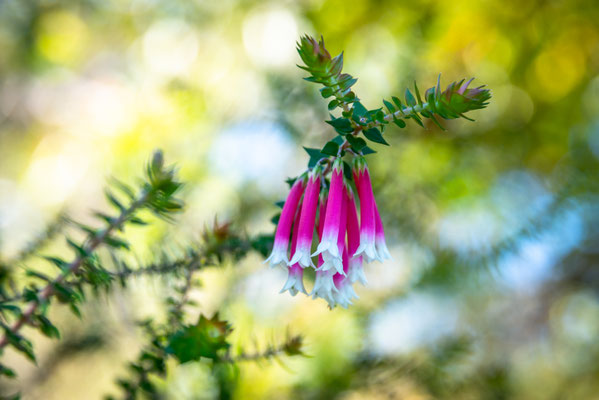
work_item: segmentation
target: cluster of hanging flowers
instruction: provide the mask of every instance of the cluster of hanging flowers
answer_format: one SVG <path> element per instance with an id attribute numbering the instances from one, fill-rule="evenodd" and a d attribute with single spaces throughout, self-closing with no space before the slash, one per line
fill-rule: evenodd
<path id="1" fill-rule="evenodd" d="M 342 160 L 338 156 L 324 168 L 319 164 L 296 179 L 284 204 L 277 227 L 272 252 L 265 262 L 270 263 L 271 267 L 280 265 L 288 270 L 288 279 L 280 293 L 287 291 L 294 296 L 299 292 L 309 295 L 304 286 L 303 277 L 305 268 L 315 268 L 315 282 L 310 296 L 324 298 L 332 309 L 337 305 L 347 308 L 357 296 L 353 288 L 354 283 L 359 282 L 363 285 L 367 284 L 362 264 L 377 260 L 382 261 L 391 257 L 386 245 L 384 230 L 375 199 L 366 162 L 363 156 L 356 156 L 353 161 L 352 174 L 359 201 L 359 217 L 352 185 L 344 177 Z M 314 252 L 311 245 L 316 232 L 319 242 Z M 318 258 L 315 265 L 313 258 Z"/>

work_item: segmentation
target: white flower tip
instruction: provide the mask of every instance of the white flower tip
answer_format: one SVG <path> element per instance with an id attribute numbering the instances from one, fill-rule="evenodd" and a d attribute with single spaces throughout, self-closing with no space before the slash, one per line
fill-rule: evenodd
<path id="1" fill-rule="evenodd" d="M 364 271 L 361 265 L 356 265 L 352 266 L 350 263 L 350 270 L 349 268 L 348 278 L 352 284 L 356 282 L 360 282 L 363 286 L 367 286 L 368 282 L 365 275 Z"/>
<path id="2" fill-rule="evenodd" d="M 296 296 L 297 292 L 301 292 L 307 295 L 307 293 L 303 284 L 303 279 L 302 275 L 296 274 L 290 271 L 289 274 L 288 279 L 284 286 L 280 292 L 281 293 L 285 293 L 283 292 L 288 291 L 292 296 Z"/>

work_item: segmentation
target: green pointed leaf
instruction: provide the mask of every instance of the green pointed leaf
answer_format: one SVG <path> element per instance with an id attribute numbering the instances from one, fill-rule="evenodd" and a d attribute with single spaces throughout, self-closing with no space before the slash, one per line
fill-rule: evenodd
<path id="1" fill-rule="evenodd" d="M 423 104 L 419 90 L 417 86 L 417 84 L 415 80 L 414 82 L 414 86 L 416 95 L 418 102 L 418 104 L 422 105 Z"/>
<path id="2" fill-rule="evenodd" d="M 321 89 L 320 90 L 322 97 L 326 98 L 330 97 L 334 95 L 334 91 L 333 88 L 327 87 Z"/>
<path id="3" fill-rule="evenodd" d="M 309 157 L 308 168 L 313 168 L 316 164 L 321 158 L 327 157 L 327 156 L 321 153 L 320 149 L 311 148 L 303 147 L 306 152 L 308 153 Z"/>
<path id="4" fill-rule="evenodd" d="M 105 190 L 105 196 L 109 202 L 111 204 L 117 208 L 121 211 L 125 210 L 125 208 L 120 202 L 109 190 Z"/>
<path id="5" fill-rule="evenodd" d="M 17 376 L 15 372 L 11 369 L 5 366 L 0 364 L 0 375 L 6 376 L 8 378 L 14 378 Z M 15 395 L 17 396 L 11 398 L 11 400 L 16 400 L 20 399 L 20 396 L 19 395 Z"/>
<path id="6" fill-rule="evenodd" d="M 340 146 L 345 142 L 344 136 L 337 136 L 331 140 L 336 143 Z"/>
<path id="7" fill-rule="evenodd" d="M 36 359 L 35 355 L 33 351 L 33 346 L 31 342 L 23 337 L 13 332 L 9 329 L 5 327 L 5 336 L 9 344 L 22 353 L 32 362 L 36 363 Z"/>
<path id="8" fill-rule="evenodd" d="M 112 236 L 107 236 L 104 238 L 104 242 L 109 246 L 115 248 L 123 248 L 129 250 L 130 248 L 128 243 L 124 239 Z"/>
<path id="9" fill-rule="evenodd" d="M 147 222 L 143 220 L 138 217 L 132 216 L 134 217 L 130 217 L 128 221 L 133 224 L 136 225 L 148 225 L 148 223 Z"/>
<path id="10" fill-rule="evenodd" d="M 40 329 L 44 335 L 50 338 L 53 338 L 60 339 L 60 333 L 58 329 L 52 324 L 48 318 L 42 315 L 37 315 L 36 318 L 40 325 Z"/>
<path id="11" fill-rule="evenodd" d="M 340 90 L 343 91 L 347 90 L 348 89 L 354 85 L 357 81 L 357 79 L 350 76 L 350 78 L 345 80 L 344 81 L 339 83 Z"/>
<path id="12" fill-rule="evenodd" d="M 404 128 L 406 127 L 406 122 L 402 119 L 398 119 L 394 117 L 393 120 L 393 121 L 398 127 L 403 129 Z"/>
<path id="13" fill-rule="evenodd" d="M 347 135 L 346 137 L 351 146 L 352 149 L 356 152 L 361 152 L 363 148 L 367 146 L 367 144 L 365 140 L 360 137 L 357 137 L 353 135 Z"/>
<path id="14" fill-rule="evenodd" d="M 392 114 L 396 111 L 394 106 L 393 105 L 393 104 L 388 101 L 383 99 L 383 102 L 385 106 L 389 111 Z"/>
<path id="15" fill-rule="evenodd" d="M 416 105 L 417 104 L 416 100 L 413 95 L 408 88 L 407 90 L 406 88 L 405 96 L 405 100 L 408 106 L 412 107 Z"/>
<path id="16" fill-rule="evenodd" d="M 334 99 L 328 103 L 328 110 L 332 110 L 334 109 L 340 104 L 338 100 Z"/>
<path id="17" fill-rule="evenodd" d="M 401 110 L 403 109 L 403 105 L 401 101 L 398 97 L 394 96 L 393 95 L 392 99 L 395 104 L 399 110 Z"/>
<path id="18" fill-rule="evenodd" d="M 0 303 L 0 310 L 4 310 L 11 313 L 16 316 L 20 316 L 21 314 L 21 310 L 18 306 L 11 304 Z"/>
<path id="19" fill-rule="evenodd" d="M 376 151 L 367 146 L 362 149 L 362 154 L 365 155 L 372 154 L 376 153 Z"/>
<path id="20" fill-rule="evenodd" d="M 66 240 L 68 245 L 73 248 L 78 256 L 83 257 L 87 257 L 88 255 L 84 248 L 80 246 L 80 245 L 76 243 L 71 239 L 67 237 Z"/>
<path id="21" fill-rule="evenodd" d="M 349 119 L 345 118 L 333 118 L 332 120 L 326 121 L 325 122 L 332 126 L 338 133 L 343 135 L 349 133 L 353 132 L 354 129 Z"/>
<path id="22" fill-rule="evenodd" d="M 331 156 L 337 156 L 337 155 L 339 151 L 339 144 L 333 141 L 328 141 L 325 145 L 321 151 L 323 154 Z"/>
<path id="23" fill-rule="evenodd" d="M 423 122 L 422 121 L 420 117 L 414 112 L 409 115 L 409 118 L 411 118 L 416 121 L 417 124 L 424 128 Z"/>
<path id="24" fill-rule="evenodd" d="M 355 102 L 353 105 L 353 115 L 356 117 L 364 117 L 366 114 L 368 110 L 363 106 L 361 102 Z"/>
<path id="25" fill-rule="evenodd" d="M 370 128 L 372 129 L 364 130 L 363 132 L 365 137 L 371 141 L 378 143 L 383 144 L 388 146 L 389 144 L 386 142 L 381 133 L 377 128 Z"/>

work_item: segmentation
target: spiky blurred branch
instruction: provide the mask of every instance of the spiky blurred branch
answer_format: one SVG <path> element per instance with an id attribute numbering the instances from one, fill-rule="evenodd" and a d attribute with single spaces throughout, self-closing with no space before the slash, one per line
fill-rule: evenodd
<path id="1" fill-rule="evenodd" d="M 126 223 L 146 224 L 134 215 L 143 207 L 164 218 L 169 218 L 169 214 L 178 211 L 182 208 L 182 202 L 173 197 L 182 184 L 176 180 L 174 168 L 164 168 L 162 152 L 156 152 L 146 171 L 146 178 L 136 194 L 127 185 L 119 184 L 119 188 L 130 198 L 129 206 L 125 206 L 111 193 L 107 191 L 107 198 L 112 205 L 120 211 L 116 217 L 101 213 L 95 214 L 107 224 L 104 228 L 96 229 L 81 224 L 77 225 L 88 234 L 80 245 L 70 239 L 66 240 L 74 250 L 77 256 L 69 263 L 57 257 L 46 257 L 49 261 L 56 265 L 62 272 L 53 278 L 28 269 L 28 274 L 47 283 L 41 290 L 26 289 L 23 296 L 28 302 L 24 312 L 16 305 L 2 304 L 0 308 L 15 315 L 17 319 L 11 324 L 0 321 L 5 334 L 0 341 L 0 350 L 10 344 L 17 350 L 25 354 L 30 360 L 36 361 L 31 342 L 18 333 L 25 324 L 37 327 L 49 337 L 59 337 L 58 329 L 49 321 L 45 314 L 52 298 L 69 303 L 73 311 L 78 314 L 77 303 L 81 300 L 82 293 L 77 293 L 65 283 L 69 277 L 84 273 L 93 274 L 100 272 L 95 266 L 94 253 L 97 248 L 104 244 L 114 248 L 129 248 L 128 243 L 116 235 L 116 231 L 122 231 Z M 6 318 L 3 312 L 1 317 Z"/>

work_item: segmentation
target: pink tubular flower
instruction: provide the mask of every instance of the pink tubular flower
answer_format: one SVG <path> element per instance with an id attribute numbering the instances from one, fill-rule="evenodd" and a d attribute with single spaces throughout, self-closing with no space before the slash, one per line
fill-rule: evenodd
<path id="1" fill-rule="evenodd" d="M 307 294 L 303 284 L 303 270 L 300 265 L 296 263 L 292 265 L 288 268 L 288 278 L 283 288 L 279 293 L 282 293 L 288 290 L 293 297 L 299 292 Z M 294 221 L 292 237 L 291 250 L 293 254 L 296 248 L 299 228 L 300 213 L 298 209 Z"/>
<path id="2" fill-rule="evenodd" d="M 281 213 L 277 227 L 275 236 L 273 249 L 271 255 L 265 260 L 265 264 L 269 262 L 271 267 L 281 264 L 285 266 L 289 263 L 287 253 L 292 224 L 299 203 L 305 187 L 306 179 L 306 175 L 304 174 L 297 179 L 293 185 L 286 200 Z"/>
<path id="3" fill-rule="evenodd" d="M 355 201 L 353 194 L 350 188 L 347 188 L 347 231 L 348 253 L 354 255 L 358 248 L 360 243 L 360 231 Z M 358 281 L 366 286 L 367 282 L 363 269 L 362 256 L 354 256 L 349 258 L 348 273 L 348 278 L 352 284 Z"/>
<path id="4" fill-rule="evenodd" d="M 368 169 L 364 157 L 356 157 L 354 160 L 353 173 L 358 191 L 360 202 L 360 213 L 361 217 L 360 236 L 360 245 L 352 257 L 355 257 L 363 254 L 365 262 L 370 262 L 379 258 L 376 250 L 375 241 L 375 202 Z"/>
<path id="5" fill-rule="evenodd" d="M 318 204 L 318 200 L 320 188 L 320 175 L 321 173 L 319 165 L 311 172 L 306 189 L 300 215 L 298 236 L 296 248 L 289 263 L 291 265 L 298 263 L 303 268 L 311 266 L 315 268 L 311 258 L 311 248 L 312 240 L 315 224 L 316 211 Z"/>
<path id="6" fill-rule="evenodd" d="M 333 165 L 331 177 L 331 184 L 328 197 L 322 237 L 316 251 L 313 255 L 318 255 L 322 253 L 325 261 L 324 267 L 325 271 L 331 267 L 329 266 L 342 264 L 341 259 L 341 255 L 338 245 L 338 239 L 341 220 L 342 215 L 341 210 L 343 203 L 343 165 L 341 159 L 337 158 Z"/>
<path id="7" fill-rule="evenodd" d="M 344 181 L 342 191 L 342 199 L 340 213 L 340 222 L 338 228 L 338 234 L 336 246 L 339 254 L 343 254 L 346 249 L 347 207 L 347 199 L 345 183 Z M 326 270 L 334 268 L 339 274 L 343 275 L 347 274 L 344 270 L 344 262 L 342 258 L 334 258 L 329 251 L 324 251 L 322 255 L 324 262 L 321 269 Z"/>
<path id="8" fill-rule="evenodd" d="M 384 230 L 381 218 L 379 213 L 378 208 L 375 201 L 375 215 L 376 227 L 375 242 L 376 250 L 380 260 L 391 259 L 391 256 L 387 247 L 386 243 Z"/>

